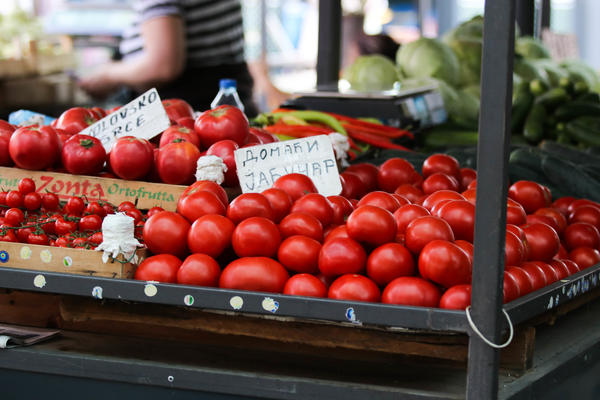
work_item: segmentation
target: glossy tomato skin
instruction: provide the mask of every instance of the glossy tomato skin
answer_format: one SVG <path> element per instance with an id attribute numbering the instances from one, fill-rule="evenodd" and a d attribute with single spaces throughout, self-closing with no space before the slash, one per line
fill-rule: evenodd
<path id="1" fill-rule="evenodd" d="M 242 111 L 235 107 L 227 105 L 223 105 L 214 109 L 206 111 L 197 117 L 195 121 L 194 128 L 197 133 L 204 148 L 207 148 L 218 141 L 227 139 L 232 140 L 240 146 L 245 145 L 249 131 L 249 125 L 248 120 Z"/>
<path id="2" fill-rule="evenodd" d="M 130 180 L 140 179 L 148 175 L 152 167 L 154 160 L 154 154 L 147 140 L 136 138 L 132 136 L 126 136 L 118 139 L 113 145 L 109 154 L 109 160 L 111 169 L 119 178 Z"/>
<path id="3" fill-rule="evenodd" d="M 340 195 L 350 200 L 357 199 L 361 198 L 366 192 L 366 187 L 363 182 L 358 175 L 351 172 L 344 172 L 340 174 L 340 179 L 342 187 L 342 191 Z"/>
<path id="4" fill-rule="evenodd" d="M 235 198 L 228 206 L 226 211 L 227 217 L 237 224 L 246 219 L 252 217 L 263 217 L 268 219 L 274 221 L 274 214 L 270 202 L 263 194 L 257 193 L 244 193 Z"/>
<path id="5" fill-rule="evenodd" d="M 450 201 L 441 207 L 438 215 L 449 224 L 453 232 L 456 240 L 457 239 L 465 240 L 473 243 L 474 235 L 475 211 L 475 206 L 466 200 L 457 200 L 455 201 Z"/>
<path id="6" fill-rule="evenodd" d="M 516 279 L 512 275 L 505 271 L 504 273 L 503 288 L 503 302 L 508 303 L 520 297 L 520 290 Z"/>
<path id="7" fill-rule="evenodd" d="M 192 254 L 185 259 L 177 271 L 176 280 L 178 284 L 183 284 L 212 287 L 218 286 L 221 270 L 217 262 L 210 256 L 203 254 Z"/>
<path id="8" fill-rule="evenodd" d="M 264 129 L 256 127 L 249 127 L 249 132 L 255 135 L 259 140 L 261 144 L 273 143 L 274 142 L 279 142 L 279 140 L 277 136 L 273 135 Z"/>
<path id="9" fill-rule="evenodd" d="M 189 248 L 192 253 L 200 253 L 208 255 L 215 258 L 221 255 L 225 250 L 231 246 L 232 235 L 235 228 L 234 222 L 223 216 L 216 214 L 207 214 L 196 219 L 192 224 L 187 235 L 187 243 Z"/>
<path id="10" fill-rule="evenodd" d="M 378 247 L 372 251 L 367 260 L 367 267 L 366 272 L 367 276 L 380 286 L 385 286 L 393 280 L 401 276 L 411 276 L 415 274 L 415 263 L 412 255 L 409 250 L 399 243 L 388 243 Z"/>
<path id="11" fill-rule="evenodd" d="M 194 181 L 198 158 L 200 157 L 200 152 L 194 144 L 185 141 L 175 142 L 170 143 L 159 149 L 157 159 L 157 168 L 161 181 L 168 184 L 189 184 Z"/>
<path id="12" fill-rule="evenodd" d="M 278 223 L 288 214 L 290 210 L 292 205 L 292 201 L 290 196 L 284 191 L 280 189 L 274 188 L 269 188 L 262 192 L 261 194 L 266 197 L 270 204 L 273 212 L 273 218 L 274 222 Z"/>
<path id="13" fill-rule="evenodd" d="M 318 269 L 318 263 L 319 253 L 321 249 L 321 243 L 309 237 L 300 235 L 295 235 L 287 238 L 281 243 L 277 252 L 277 258 L 282 265 L 288 270 L 299 273 L 315 273 Z"/>
<path id="14" fill-rule="evenodd" d="M 332 225 L 340 225 L 345 223 L 346 219 L 354 209 L 354 207 L 350 201 L 342 196 L 334 195 L 332 196 L 328 196 L 327 199 L 331 205 L 333 212 Z"/>
<path id="15" fill-rule="evenodd" d="M 596 229 L 600 229 L 600 208 L 595 206 L 589 205 L 582 205 L 569 214 L 568 219 L 569 223 L 581 222 L 585 222 L 590 224 L 596 227 Z"/>
<path id="16" fill-rule="evenodd" d="M 398 208 L 406 203 L 401 204 L 399 200 L 391 194 L 386 192 L 380 191 L 374 191 L 367 194 L 360 199 L 358 203 L 358 207 L 366 205 L 376 206 L 385 209 L 391 213 L 395 212 Z"/>
<path id="17" fill-rule="evenodd" d="M 102 226 L 102 219 L 100 216 L 93 214 L 89 215 L 82 216 L 78 224 L 80 232 L 88 232 L 99 231 Z"/>
<path id="18" fill-rule="evenodd" d="M 418 175 L 413 165 L 404 159 L 400 158 L 390 158 L 380 165 L 377 178 L 378 188 L 387 192 L 394 192 L 396 188 L 402 184 L 413 184 L 417 179 L 416 175 Z"/>
<path id="19" fill-rule="evenodd" d="M 182 197 L 186 196 L 198 191 L 208 191 L 213 192 L 224 205 L 227 206 L 229 202 L 227 192 L 220 185 L 216 183 L 211 181 L 202 180 L 195 182 L 186 188 L 182 194 Z"/>
<path id="20" fill-rule="evenodd" d="M 522 225 L 527 223 L 527 216 L 524 208 L 520 204 L 508 198 L 506 214 L 506 218 L 507 224 L 512 224 L 518 226 Z"/>
<path id="21" fill-rule="evenodd" d="M 302 235 L 310 237 L 320 242 L 323 242 L 323 227 L 319 220 L 312 216 L 304 213 L 291 213 L 282 219 L 279 225 L 279 228 L 282 238 L 286 238 L 295 235 Z"/>
<path id="22" fill-rule="evenodd" d="M 550 265 L 555 271 L 558 275 L 558 280 L 560 280 L 564 279 L 570 275 L 570 273 L 569 269 L 564 262 L 558 259 L 555 259 L 551 260 Z"/>
<path id="23" fill-rule="evenodd" d="M 192 129 L 183 126 L 175 125 L 168 128 L 160 135 L 159 148 L 163 147 L 172 142 L 178 139 L 190 142 L 196 146 L 199 150 L 201 147 L 200 140 L 196 132 Z"/>
<path id="24" fill-rule="evenodd" d="M 509 189 L 508 194 L 510 198 L 520 203 L 528 214 L 534 213 L 537 209 L 547 207 L 551 204 L 551 199 L 541 185 L 532 181 L 517 181 L 510 186 Z"/>
<path id="25" fill-rule="evenodd" d="M 225 179 L 223 184 L 228 187 L 233 187 L 239 184 L 237 173 L 237 167 L 234 156 L 234 152 L 240 147 L 235 141 L 226 139 L 228 140 L 221 140 L 214 143 L 206 150 L 206 155 L 213 155 L 222 159 L 228 169 L 225 173 Z"/>
<path id="26" fill-rule="evenodd" d="M 371 205 L 364 205 L 356 208 L 349 216 L 346 224 L 349 236 L 356 241 L 373 245 L 378 246 L 389 242 L 393 242 L 396 235 L 397 225 L 392 213 L 385 209 Z"/>
<path id="27" fill-rule="evenodd" d="M 577 264 L 579 270 L 582 270 L 597 264 L 600 263 L 600 252 L 594 248 L 584 247 L 573 248 L 569 253 L 568 258 Z"/>
<path id="28" fill-rule="evenodd" d="M 465 200 L 465 198 L 459 193 L 455 191 L 451 190 L 440 190 L 428 195 L 423 201 L 422 206 L 431 211 L 434 206 L 439 202 L 443 200 Z"/>
<path id="29" fill-rule="evenodd" d="M 530 276 L 534 291 L 535 291 L 549 284 L 546 273 L 537 263 L 528 261 L 523 263 L 518 267 L 523 270 Z"/>
<path id="30" fill-rule="evenodd" d="M 68 172 L 72 174 L 89 175 L 94 175 L 102 171 L 107 158 L 106 152 L 100 141 L 96 138 L 88 135 L 77 134 L 70 137 L 64 144 L 62 150 L 62 164 Z"/>
<path id="31" fill-rule="evenodd" d="M 408 200 L 412 203 L 415 203 L 422 199 L 425 195 L 422 190 L 411 184 L 403 184 L 395 188 L 394 193 L 402 196 Z"/>
<path id="32" fill-rule="evenodd" d="M 269 219 L 262 217 L 250 217 L 239 223 L 235 228 L 232 235 L 232 245 L 235 252 L 239 257 L 256 257 L 258 256 L 271 257 L 275 256 L 281 242 L 281 236 L 277 226 Z"/>
<path id="33" fill-rule="evenodd" d="M 400 277 L 395 279 L 387 285 L 383 291 L 381 302 L 387 304 L 392 304 L 412 306 L 433 307 L 438 307 L 441 295 L 439 288 L 429 281 L 419 277 Z"/>
<path id="34" fill-rule="evenodd" d="M 333 221 L 333 209 L 328 199 L 323 195 L 316 193 L 307 193 L 295 201 L 292 206 L 290 212 L 299 212 L 314 216 L 316 218 L 321 222 L 323 228 L 327 228 Z"/>
<path id="35" fill-rule="evenodd" d="M 397 210 L 393 214 L 397 227 L 397 233 L 405 233 L 406 227 L 415 219 L 422 216 L 427 216 L 431 214 L 427 209 L 422 206 L 415 204 L 409 204 L 402 206 Z"/>
<path id="36" fill-rule="evenodd" d="M 162 104 L 170 120 L 176 121 L 182 118 L 189 117 L 193 117 L 193 108 L 185 100 L 177 98 L 170 99 L 166 99 L 162 100 Z"/>
<path id="37" fill-rule="evenodd" d="M 585 222 L 575 222 L 568 225 L 563 233 L 563 238 L 566 249 L 571 250 L 578 247 L 583 247 L 598 248 L 600 245 L 600 231 L 590 224 Z"/>
<path id="38" fill-rule="evenodd" d="M 146 258 L 137 268 L 135 274 L 134 279 L 146 281 L 155 281 L 165 283 L 175 283 L 177 279 L 177 272 L 182 263 L 180 259 L 170 254 L 159 254 Z"/>
<path id="39" fill-rule="evenodd" d="M 42 170 L 52 166 L 56 161 L 59 154 L 59 144 L 58 137 L 54 129 L 49 126 L 27 126 L 16 129 L 10 138 L 8 150 L 11 158 L 17 167 L 24 169 L 35 170 Z"/>
<path id="40" fill-rule="evenodd" d="M 505 266 L 509 266 L 514 265 L 519 266 L 525 259 L 525 249 L 523 243 L 519 237 L 511 231 L 507 231 L 505 235 Z"/>
<path id="41" fill-rule="evenodd" d="M 56 122 L 55 128 L 64 130 L 67 134 L 72 135 L 78 134 L 82 130 L 86 128 L 97 121 L 97 117 L 89 109 L 81 107 L 73 107 L 63 112 L 59 117 Z"/>
<path id="42" fill-rule="evenodd" d="M 181 196 L 177 205 L 177 212 L 187 219 L 191 223 L 202 216 L 210 214 L 225 215 L 226 213 L 226 207 L 217 196 L 215 193 L 205 190 L 201 190 L 192 193 L 186 196 Z"/>
<path id="43" fill-rule="evenodd" d="M 557 209 L 550 207 L 544 207 L 536 210 L 535 215 L 539 215 L 544 216 L 550 218 L 553 222 L 551 226 L 554 228 L 559 235 L 563 232 L 567 225 L 567 218 Z M 599 212 L 599 223 L 600 221 L 600 209 Z"/>
<path id="44" fill-rule="evenodd" d="M 425 179 L 422 184 L 422 189 L 425 195 L 431 194 L 440 190 L 449 190 L 458 192 L 460 188 L 459 182 L 454 177 L 440 172 L 436 172 L 426 178 Z"/>
<path id="45" fill-rule="evenodd" d="M 318 297 L 327 297 L 327 288 L 324 283 L 312 274 L 304 273 L 300 274 L 297 274 L 289 278 L 284 287 L 283 294 L 299 296 Z"/>
<path id="46" fill-rule="evenodd" d="M 266 292 L 281 293 L 289 277 L 288 273 L 280 263 L 270 258 L 264 257 L 243 257 L 233 261 L 224 268 L 219 279 L 219 287 L 229 289 L 248 290 Z"/>
<path id="47" fill-rule="evenodd" d="M 439 307 L 443 309 L 450 309 L 465 310 L 471 303 L 471 284 L 460 284 L 448 288 L 440 298 Z"/>
<path id="48" fill-rule="evenodd" d="M 550 261 L 558 252 L 560 244 L 560 240 L 558 235 L 554 229 L 548 225 L 541 223 L 534 223 L 534 224 L 522 226 L 522 228 L 526 236 L 529 249 L 529 260 Z"/>
<path id="49" fill-rule="evenodd" d="M 329 230 L 325 236 L 324 241 L 327 241 L 338 237 L 349 238 L 351 237 L 348 234 L 347 227 L 344 223 L 344 225 L 340 225 L 334 228 Z"/>
<path id="50" fill-rule="evenodd" d="M 530 274 L 521 268 L 514 266 L 506 266 L 505 270 L 514 280 L 519 288 L 520 296 L 523 296 L 533 291 L 534 289 L 534 283 L 533 279 Z"/>
<path id="51" fill-rule="evenodd" d="M 317 188 L 309 177 L 305 175 L 297 173 L 292 173 L 280 177 L 274 182 L 273 187 L 283 190 L 289 195 L 293 202 L 308 193 L 318 193 Z"/>
<path id="52" fill-rule="evenodd" d="M 335 238 L 324 243 L 320 251 L 318 260 L 319 270 L 323 275 L 330 276 L 337 276 L 345 274 L 354 274 L 362 272 L 365 268 L 367 256 L 365 250 L 359 243 L 352 239 L 340 238 Z"/>
<path id="53" fill-rule="evenodd" d="M 454 241 L 454 235 L 449 224 L 441 218 L 433 216 L 425 216 L 423 217 L 419 217 L 412 221 L 407 227 L 405 233 L 405 246 L 415 255 L 419 254 L 426 244 L 434 240 Z"/>
<path id="54" fill-rule="evenodd" d="M 427 157 L 423 163 L 422 170 L 422 174 L 424 178 L 426 178 L 436 173 L 442 173 L 451 176 L 459 181 L 460 177 L 460 167 L 459 163 L 457 159 L 451 156 L 446 154 L 438 153 Z"/>
<path id="55" fill-rule="evenodd" d="M 188 254 L 187 239 L 187 235 L 190 228 L 189 222 L 182 216 L 177 213 L 168 211 L 163 211 L 154 215 L 147 220 L 143 229 L 143 240 L 150 251 L 155 254 L 171 254 L 183 259 Z"/>
<path id="56" fill-rule="evenodd" d="M 13 162 L 10 156 L 9 149 L 9 144 L 12 133 L 16 128 L 11 126 L 11 130 L 7 129 L 3 129 L 0 124 L 0 166 L 4 166 L 9 167 L 13 165 Z M 0 120 L 1 123 L 5 121 Z"/>
<path id="57" fill-rule="evenodd" d="M 346 274 L 339 277 L 330 284 L 328 291 L 328 297 L 332 299 L 369 302 L 379 302 L 381 295 L 381 291 L 372 280 L 363 275 L 353 274 Z"/>
<path id="58" fill-rule="evenodd" d="M 358 176 L 361 181 L 363 182 L 366 192 L 371 192 L 376 190 L 378 185 L 377 178 L 379 169 L 376 165 L 369 163 L 357 163 L 349 166 L 343 171 L 353 173 Z"/>
<path id="59" fill-rule="evenodd" d="M 40 194 L 36 192 L 29 192 L 23 196 L 23 204 L 25 208 L 29 211 L 33 211 L 38 210 L 41 206 L 42 199 Z"/>
<path id="60" fill-rule="evenodd" d="M 476 180 L 477 174 L 475 170 L 471 168 L 465 167 L 459 169 L 460 178 L 459 182 L 460 184 L 460 190 L 463 191 L 467 190 L 469 185 L 472 182 Z"/>
<path id="61" fill-rule="evenodd" d="M 468 254 L 458 246 L 451 242 L 443 240 L 433 240 L 425 245 L 419 254 L 418 263 L 418 268 L 422 277 L 430 280 L 447 288 L 459 284 L 466 284 L 471 283 L 471 279 L 472 265 Z"/>

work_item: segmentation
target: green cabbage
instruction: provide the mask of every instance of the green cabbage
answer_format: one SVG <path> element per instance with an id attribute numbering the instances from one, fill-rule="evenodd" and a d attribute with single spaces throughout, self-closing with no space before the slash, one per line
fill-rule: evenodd
<path id="1" fill-rule="evenodd" d="M 458 60 L 460 66 L 458 83 L 461 87 L 479 83 L 481 66 L 483 35 L 483 16 L 479 15 L 467 21 L 462 23 L 449 32 L 443 37 L 443 41 L 454 51 Z"/>
<path id="2" fill-rule="evenodd" d="M 362 91 L 379 91 L 392 89 L 395 82 L 398 81 L 398 71 L 393 61 L 382 55 L 375 54 L 373 55 L 366 55 L 360 56 L 344 71 L 343 76 L 350 84 L 351 90 Z"/>
<path id="3" fill-rule="evenodd" d="M 433 77 L 444 81 L 452 85 L 456 84 L 458 80 L 459 67 L 457 58 L 450 48 L 442 42 L 438 40 L 429 38 L 422 38 L 402 46 L 398 51 L 396 57 L 396 61 L 400 69 L 401 75 L 406 78 Z"/>

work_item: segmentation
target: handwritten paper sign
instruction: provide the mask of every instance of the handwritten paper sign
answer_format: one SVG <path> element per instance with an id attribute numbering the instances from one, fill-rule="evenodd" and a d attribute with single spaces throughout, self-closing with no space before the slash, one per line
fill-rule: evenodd
<path id="1" fill-rule="evenodd" d="M 306 138 L 277 142 L 238 149 L 234 153 L 240 185 L 243 193 L 254 192 L 261 192 L 271 187 L 277 178 L 292 173 L 298 173 L 306 175 L 311 178 L 317 188 L 319 193 L 326 196 L 339 194 L 342 189 L 332 144 L 326 135 L 319 135 Z"/>
<path id="2" fill-rule="evenodd" d="M 160 98 L 156 89 L 152 88 L 134 100 L 108 115 L 99 121 L 82 130 L 79 134 L 84 134 L 96 137 L 101 141 L 106 151 L 109 152 L 113 144 L 119 137 L 128 136 L 134 136 L 139 138 L 150 139 L 165 130 L 170 126 L 170 121 L 163 106 Z"/>

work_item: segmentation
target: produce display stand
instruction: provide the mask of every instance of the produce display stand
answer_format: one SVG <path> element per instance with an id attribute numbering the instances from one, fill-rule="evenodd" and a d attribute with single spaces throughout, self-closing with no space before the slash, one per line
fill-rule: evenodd
<path id="1" fill-rule="evenodd" d="M 10 398 L 33 398 L 52 393 L 52 397 L 120 398 L 235 399 L 271 398 L 276 399 L 427 399 L 562 398 L 573 389 L 592 398 L 599 390 L 592 378 L 600 372 L 600 288 L 600 264 L 502 306 L 502 276 L 504 229 L 493 229 L 505 225 L 506 169 L 508 155 L 515 11 L 515 0 L 486 0 L 484 36 L 476 223 L 472 299 L 473 326 L 463 311 L 308 298 L 269 293 L 228 290 L 0 267 L 0 318 L 0 322 L 61 329 L 60 337 L 34 346 L 0 351 L 0 382 Z M 502 352 L 489 346 L 472 330 L 475 325 L 483 336 L 496 343 L 502 342 L 508 329 L 507 317 L 517 330 L 511 345 Z M 339 17 L 340 2 L 321 2 L 321 26 L 329 25 L 323 16 Z M 327 87 L 333 75 L 319 82 Z"/>

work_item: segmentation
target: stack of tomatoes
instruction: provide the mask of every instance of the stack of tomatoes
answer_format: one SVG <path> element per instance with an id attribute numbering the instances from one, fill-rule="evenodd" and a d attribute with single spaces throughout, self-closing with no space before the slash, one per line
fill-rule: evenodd
<path id="1" fill-rule="evenodd" d="M 191 184 L 195 179 L 197 158 L 204 154 L 215 155 L 223 159 L 228 168 L 224 184 L 229 187 L 238 185 L 233 152 L 240 147 L 272 142 L 278 139 L 268 132 L 255 128 L 250 128 L 246 117 L 237 107 L 223 106 L 204 112 L 194 119 L 192 109 L 185 101 L 178 99 L 169 99 L 162 102 L 173 125 L 150 141 L 132 136 L 119 137 L 107 153 L 98 138 L 79 133 L 84 129 L 113 112 L 118 112 L 119 108 L 104 110 L 98 107 L 89 108 L 75 107 L 68 109 L 49 126 L 33 125 L 19 128 L 0 120 L 0 166 L 12 166 L 32 170 L 52 170 L 80 175 L 93 175 L 131 180 L 142 180 L 172 184 Z"/>
<path id="2" fill-rule="evenodd" d="M 364 163 L 352 165 L 341 174 L 343 190 L 340 196 L 321 196 L 309 178 L 298 173 L 280 177 L 271 188 L 261 193 L 243 194 L 229 202 L 223 188 L 211 182 L 200 181 L 189 186 L 179 201 L 177 212 L 161 212 L 149 218 L 144 227 L 143 238 L 153 255 L 138 267 L 136 279 L 339 299 L 419 306 L 463 309 L 470 304 L 476 184 L 476 171 L 461 167 L 455 158 L 436 153 L 425 160 L 420 173 L 406 160 L 398 158 L 389 159 L 380 166 Z M 584 199 L 560 198 L 553 202 L 547 188 L 532 181 L 519 181 L 510 186 L 507 210 L 504 286 L 504 301 L 508 302 L 600 262 L 600 205 Z"/>

